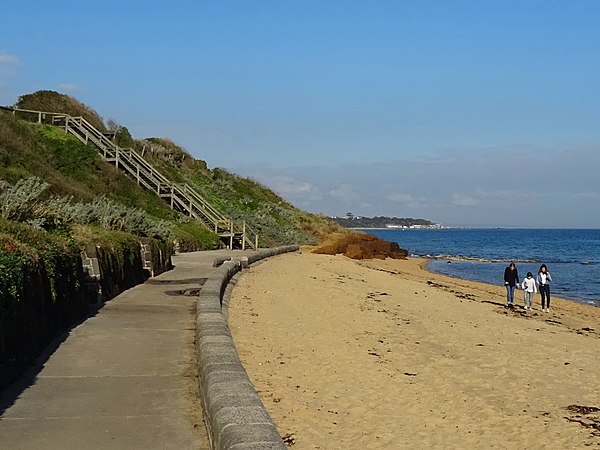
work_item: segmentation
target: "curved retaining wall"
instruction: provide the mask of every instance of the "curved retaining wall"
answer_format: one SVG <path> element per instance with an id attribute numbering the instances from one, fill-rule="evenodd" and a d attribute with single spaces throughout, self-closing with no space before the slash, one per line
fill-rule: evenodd
<path id="1" fill-rule="evenodd" d="M 238 356 L 222 306 L 224 293 L 232 277 L 247 265 L 268 257 L 299 250 L 299 246 L 286 246 L 261 250 L 246 257 L 225 261 L 211 273 L 200 292 L 197 304 L 196 327 L 196 345 L 198 361 L 199 389 L 203 404 L 205 419 L 212 448 L 221 450 L 228 449 L 286 449 L 284 444 L 272 420 L 261 401 Z"/>

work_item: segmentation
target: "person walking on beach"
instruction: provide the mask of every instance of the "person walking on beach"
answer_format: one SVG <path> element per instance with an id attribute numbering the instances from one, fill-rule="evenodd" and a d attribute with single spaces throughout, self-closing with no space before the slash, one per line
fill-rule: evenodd
<path id="1" fill-rule="evenodd" d="M 541 296 L 541 306 L 543 312 L 550 312 L 550 283 L 552 282 L 552 278 L 545 264 L 541 264 L 537 277 L 537 282 Z"/>
<path id="2" fill-rule="evenodd" d="M 524 291 L 524 301 L 525 305 L 523 309 L 528 310 L 528 309 L 533 310 L 533 305 L 534 293 L 537 293 L 537 284 L 531 272 L 527 272 L 527 276 L 522 283 L 522 287 Z"/>
<path id="3" fill-rule="evenodd" d="M 504 283 L 507 290 L 507 307 L 513 307 L 514 303 L 514 291 L 516 286 L 519 282 L 518 272 L 515 264 L 511 262 L 506 268 L 504 274 Z"/>

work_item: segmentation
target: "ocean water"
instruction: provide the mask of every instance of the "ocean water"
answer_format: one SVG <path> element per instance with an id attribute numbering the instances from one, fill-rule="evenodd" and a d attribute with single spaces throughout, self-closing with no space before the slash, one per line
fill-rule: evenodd
<path id="1" fill-rule="evenodd" d="M 513 260 L 516 264 L 521 282 L 529 270 L 536 275 L 542 262 L 546 264 L 553 279 L 550 292 L 558 296 L 600 307 L 600 230 L 548 229 L 422 229 L 409 230 L 379 229 L 365 231 L 386 240 L 396 242 L 403 248 L 407 249 L 411 255 L 434 258 L 428 266 L 431 271 L 470 280 L 503 285 L 504 268 Z"/>

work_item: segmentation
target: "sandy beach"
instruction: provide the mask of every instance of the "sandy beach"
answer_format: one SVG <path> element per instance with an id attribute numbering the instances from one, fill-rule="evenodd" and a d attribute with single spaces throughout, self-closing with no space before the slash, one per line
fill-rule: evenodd
<path id="1" fill-rule="evenodd" d="M 536 309 L 526 313 L 522 307 L 522 291 L 516 291 L 516 310 L 505 309 L 505 288 L 431 274 L 422 267 L 423 260 L 352 260 L 342 256 L 317 255 L 304 252 L 275 257 L 245 271 L 234 289 L 229 308 L 229 323 L 242 361 L 279 430 L 298 449 L 501 448 L 579 448 L 600 446 L 600 403 L 600 309 L 553 298 L 551 313 L 541 313 L 539 294 L 535 297 Z"/>

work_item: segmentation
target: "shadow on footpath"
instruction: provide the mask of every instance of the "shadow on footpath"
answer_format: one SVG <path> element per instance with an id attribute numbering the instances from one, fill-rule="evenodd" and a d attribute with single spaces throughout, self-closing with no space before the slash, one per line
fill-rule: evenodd
<path id="1" fill-rule="evenodd" d="M 45 364 L 63 342 L 65 342 L 73 330 L 91 318 L 97 315 L 101 310 L 111 300 L 106 300 L 102 304 L 95 308 L 86 316 L 74 323 L 65 331 L 49 343 L 41 353 L 25 371 L 18 378 L 3 389 L 0 389 L 0 421 L 2 416 L 9 408 L 13 406 L 23 392 L 36 383 L 38 374 L 41 372 Z M 163 285 L 167 286 L 172 285 L 197 284 L 198 288 L 169 291 L 165 291 L 165 294 L 173 296 L 197 296 L 207 278 L 189 278 L 187 279 L 150 279 L 145 281 L 145 283 L 156 285 Z"/>
<path id="2" fill-rule="evenodd" d="M 74 323 L 65 331 L 47 345 L 41 353 L 27 369 L 17 379 L 0 391 L 0 421 L 3 415 L 11 406 L 13 406 L 20 396 L 26 389 L 35 384 L 38 375 L 44 367 L 45 364 L 52 355 L 69 336 L 72 330 L 79 326 L 89 319 L 97 315 L 106 302 L 96 308 L 91 313 Z"/>

